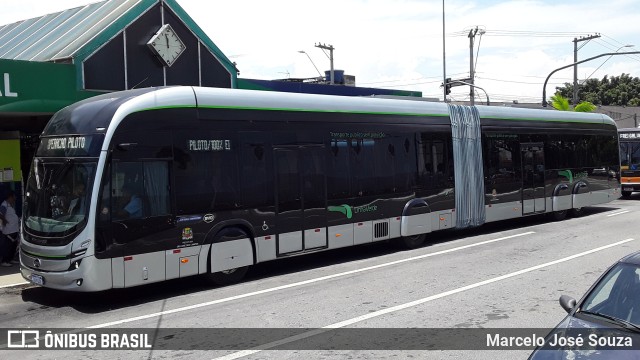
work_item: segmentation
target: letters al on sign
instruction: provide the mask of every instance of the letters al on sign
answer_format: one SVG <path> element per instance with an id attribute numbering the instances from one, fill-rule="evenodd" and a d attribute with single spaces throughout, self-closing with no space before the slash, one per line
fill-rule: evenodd
<path id="1" fill-rule="evenodd" d="M 66 106 L 99 93 L 78 89 L 76 66 L 72 64 L 34 62 L 8 59 L 0 59 L 0 113 L 5 112 L 19 113 L 23 112 L 32 113 L 36 112 L 53 113 Z"/>
<path id="2" fill-rule="evenodd" d="M 4 86 L 2 87 L 3 91 L 0 91 L 0 97 L 4 96 L 7 97 L 18 97 L 18 93 L 11 90 L 11 83 L 10 74 L 8 73 L 4 73 L 3 76 L 3 82 Z"/>

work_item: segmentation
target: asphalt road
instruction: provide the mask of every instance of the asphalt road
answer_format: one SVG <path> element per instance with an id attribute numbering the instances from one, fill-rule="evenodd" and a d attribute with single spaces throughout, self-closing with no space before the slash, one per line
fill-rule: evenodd
<path id="1" fill-rule="evenodd" d="M 530 351 L 520 350 L 498 351 L 420 349 L 408 328 L 441 328 L 447 330 L 473 328 L 552 328 L 566 315 L 557 302 L 561 294 L 579 298 L 609 265 L 624 255 L 640 249 L 640 237 L 637 233 L 640 195 L 628 200 L 618 200 L 605 205 L 585 209 L 584 216 L 557 222 L 541 216 L 489 224 L 477 229 L 430 234 L 428 244 L 416 250 L 402 251 L 385 243 L 330 251 L 258 265 L 252 269 L 243 283 L 225 287 L 213 287 L 199 277 L 95 294 L 64 293 L 31 286 L 0 290 L 0 328 L 76 328 L 93 327 L 108 331 L 115 328 L 170 328 L 229 329 L 220 333 L 194 330 L 159 338 L 166 341 L 182 337 L 181 350 L 95 351 L 36 351 L 0 349 L 0 358 L 40 359 L 131 358 L 231 359 L 298 359 L 335 358 L 364 359 L 379 358 L 402 359 L 526 359 Z M 228 350 L 199 350 L 226 336 L 234 338 L 250 351 Z M 237 327 L 263 340 L 285 340 L 258 349 Z M 468 334 L 449 338 L 457 344 L 469 343 Z M 276 345 L 293 350 L 272 350 Z"/>

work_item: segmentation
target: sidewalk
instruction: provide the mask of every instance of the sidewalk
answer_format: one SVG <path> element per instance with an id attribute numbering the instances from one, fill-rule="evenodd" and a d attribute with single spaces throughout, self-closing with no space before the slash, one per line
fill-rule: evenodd
<path id="1" fill-rule="evenodd" d="M 14 285 L 24 284 L 28 282 L 21 276 L 20 271 L 20 264 L 15 264 L 11 267 L 0 267 L 0 288 L 6 287 Z"/>

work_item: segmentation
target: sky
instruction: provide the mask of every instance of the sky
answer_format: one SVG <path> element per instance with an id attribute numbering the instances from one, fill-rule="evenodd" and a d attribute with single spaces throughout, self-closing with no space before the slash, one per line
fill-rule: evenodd
<path id="1" fill-rule="evenodd" d="M 315 66 L 323 73 L 331 67 L 328 55 L 315 44 L 333 45 L 334 68 L 354 76 L 357 86 L 420 91 L 426 97 L 443 99 L 443 13 L 444 17 L 445 64 L 447 77 L 458 79 L 468 78 L 470 69 L 470 46 L 469 31 L 477 27 L 481 30 L 475 37 L 473 56 L 475 63 L 475 84 L 484 89 L 491 102 L 541 102 L 544 79 L 555 69 L 574 63 L 573 39 L 598 34 L 600 38 L 578 42 L 578 60 L 613 52 L 640 51 L 640 0 L 553 0 L 444 0 L 430 0 L 240 0 L 228 1 L 176 0 L 230 60 L 236 62 L 242 78 L 266 79 L 306 78 L 319 76 Z M 96 0 L 0 0 L 0 25 L 7 24 L 91 3 Z M 625 74 L 640 76 L 640 54 L 597 58 L 578 66 L 578 80 Z M 555 87 L 573 81 L 573 67 L 552 74 L 546 90 L 549 96 L 555 92 Z M 469 99 L 469 88 L 464 85 L 452 88 L 450 99 L 461 101 Z M 483 91 L 477 91 L 476 102 L 486 101 Z"/>

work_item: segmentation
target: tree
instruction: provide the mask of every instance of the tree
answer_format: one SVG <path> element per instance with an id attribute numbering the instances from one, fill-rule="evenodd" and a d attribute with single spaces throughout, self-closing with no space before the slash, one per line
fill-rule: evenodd
<path id="1" fill-rule="evenodd" d="M 558 92 L 550 98 L 552 106 L 556 109 L 562 111 L 571 111 L 571 107 L 570 107 L 568 98 Z M 587 101 L 583 101 L 574 107 L 573 111 L 580 112 L 593 112 L 597 107 L 592 103 Z"/>
<path id="2" fill-rule="evenodd" d="M 579 88 L 579 100 L 587 101 L 593 104 L 604 105 L 633 106 L 640 106 L 640 79 L 637 77 L 632 77 L 628 74 L 623 73 L 619 76 L 614 76 L 610 77 L 606 74 L 601 80 L 597 79 L 588 79 L 581 84 Z M 562 96 L 566 98 L 571 98 L 573 93 L 573 84 L 569 83 L 565 83 L 563 87 L 556 87 L 556 91 Z"/>
<path id="3" fill-rule="evenodd" d="M 574 107 L 574 111 L 579 112 L 591 112 L 595 111 L 597 107 L 592 103 L 587 101 L 583 101 Z"/>
<path id="4" fill-rule="evenodd" d="M 556 109 L 562 111 L 568 111 L 570 108 L 568 99 L 559 92 L 558 92 L 550 98 L 552 106 Z"/>

